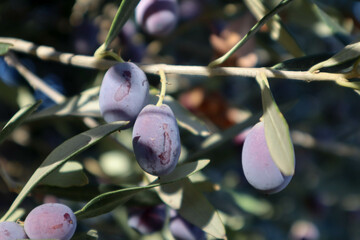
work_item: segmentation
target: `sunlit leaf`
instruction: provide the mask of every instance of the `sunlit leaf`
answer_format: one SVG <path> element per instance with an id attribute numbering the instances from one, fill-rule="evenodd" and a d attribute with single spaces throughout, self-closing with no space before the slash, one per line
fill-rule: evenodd
<path id="1" fill-rule="evenodd" d="M 122 0 L 110 28 L 104 43 L 99 49 L 101 50 L 99 51 L 97 50 L 96 52 L 100 53 L 108 48 L 111 42 L 116 38 L 117 38 L 120 31 L 123 26 L 129 18 L 133 13 L 135 8 L 140 0 Z"/>
<path id="2" fill-rule="evenodd" d="M 267 24 L 270 32 L 270 36 L 274 41 L 278 41 L 285 49 L 295 57 L 299 57 L 304 56 L 304 53 L 296 41 L 291 34 L 290 34 L 282 23 L 280 17 L 276 14 Z M 249 9 L 255 17 L 259 20 L 265 16 L 266 12 L 269 12 L 260 0 L 244 0 L 244 2 Z"/>
<path id="3" fill-rule="evenodd" d="M 311 72 L 313 72 L 325 67 L 329 67 L 337 65 L 356 59 L 360 57 L 360 41 L 356 41 L 348 45 L 343 49 L 330 58 L 313 66 L 308 70 Z"/>
<path id="4" fill-rule="evenodd" d="M 75 235 L 70 239 L 75 240 L 95 240 L 99 239 L 99 238 L 97 230 L 92 229 L 87 232 L 81 233 L 75 233 Z"/>
<path id="5" fill-rule="evenodd" d="M 0 56 L 3 55 L 4 55 L 8 52 L 10 47 L 14 45 L 11 45 L 13 44 L 0 42 Z"/>
<path id="6" fill-rule="evenodd" d="M 119 130 L 129 122 L 114 122 L 108 124 L 102 125 L 79 134 L 69 139 L 60 145 L 51 152 L 43 162 L 36 170 L 17 197 L 14 201 L 7 213 L 2 217 L 1 221 L 6 220 L 11 213 L 17 208 L 22 201 L 33 188 L 45 177 L 57 168 L 68 160 L 89 147 L 93 145 L 106 136 L 110 134 L 115 131 Z"/>
<path id="7" fill-rule="evenodd" d="M 189 179 L 187 178 L 182 180 L 168 185 L 164 185 L 156 189 L 161 199 L 168 205 L 172 208 L 178 211 L 178 213 L 188 221 L 192 223 L 202 229 L 209 234 L 217 238 L 223 239 L 226 238 L 225 228 L 216 209 L 212 206 L 210 202 L 206 199 L 202 193 L 197 190 Z"/>
<path id="8" fill-rule="evenodd" d="M 266 216 L 270 215 L 273 211 L 272 205 L 268 202 L 262 199 L 258 199 L 253 196 L 249 194 L 241 193 L 228 190 L 230 191 L 226 191 L 232 196 L 239 207 L 243 210 L 251 214 L 258 216 Z"/>
<path id="9" fill-rule="evenodd" d="M 24 216 L 26 212 L 25 209 L 21 208 L 16 209 L 12 214 L 11 214 L 7 220 L 8 221 L 16 221 L 20 219 Z"/>
<path id="10" fill-rule="evenodd" d="M 272 96 L 269 86 L 268 81 L 264 73 L 260 72 L 256 77 L 256 79 L 260 86 L 261 90 L 263 110 L 263 118 L 265 130 L 265 135 L 267 144 L 272 158 L 281 171 L 285 175 L 293 175 L 294 173 L 295 162 L 293 145 L 290 136 L 288 124 L 279 109 Z"/>
<path id="11" fill-rule="evenodd" d="M 326 60 L 332 56 L 332 54 L 328 53 L 322 53 L 324 54 L 310 55 L 306 56 L 297 58 L 293 58 L 279 63 L 273 66 L 272 65 L 272 69 L 278 70 L 299 71 L 306 71 L 311 67 L 316 64 L 325 60 Z"/>
<path id="12" fill-rule="evenodd" d="M 358 81 L 355 82 L 343 80 L 338 80 L 340 81 L 336 81 L 336 85 L 337 84 L 341 86 L 353 89 L 356 91 L 360 90 L 360 82 Z"/>
<path id="13" fill-rule="evenodd" d="M 93 117 L 101 117 L 99 106 L 98 98 L 99 94 L 99 86 L 92 88 L 88 89 L 73 97 L 66 99 L 63 103 L 47 108 L 32 115 L 29 119 L 37 119 L 45 117 L 50 117 L 55 115 L 58 116 L 70 116 Z"/>
<path id="14" fill-rule="evenodd" d="M 39 101 L 34 103 L 23 107 L 9 120 L 0 133 L 0 143 L 4 141 L 13 131 L 13 130 L 21 124 L 28 116 L 34 112 L 41 103 L 41 101 Z"/>
<path id="15" fill-rule="evenodd" d="M 339 34 L 348 35 L 348 31 L 347 33 L 344 28 L 341 26 L 335 21 L 325 12 L 316 4 L 312 1 L 307 0 L 309 1 L 306 2 L 308 3 L 310 7 L 309 7 L 325 24 L 331 29 L 334 34 Z"/>
<path id="16" fill-rule="evenodd" d="M 39 184 L 49 185 L 52 186 L 64 187 L 81 186 L 88 184 L 88 179 L 86 175 L 83 170 L 83 166 L 79 163 L 74 161 L 67 161 L 67 162 L 52 172 L 40 181 Z"/>
<path id="17" fill-rule="evenodd" d="M 259 31 L 262 26 L 272 19 L 272 17 L 282 10 L 285 6 L 292 2 L 294 0 L 282 0 L 275 8 L 270 11 L 253 26 L 245 36 L 226 53 L 222 56 L 221 57 L 214 60 L 207 66 L 212 67 L 214 67 L 223 63 L 233 54 L 241 47 L 252 37 Z"/>
<path id="18" fill-rule="evenodd" d="M 117 190 L 108 192 L 100 195 L 91 200 L 80 210 L 75 213 L 78 219 L 94 217 L 108 212 L 112 210 L 116 207 L 124 203 L 136 194 L 142 191 L 153 188 L 159 186 L 163 184 L 168 184 L 174 182 L 191 175 L 205 167 L 209 162 L 209 160 L 200 160 L 196 162 L 187 163 L 176 167 L 174 171 L 170 174 L 162 177 L 156 180 L 150 184 L 146 186 L 140 187 L 134 187 Z"/>

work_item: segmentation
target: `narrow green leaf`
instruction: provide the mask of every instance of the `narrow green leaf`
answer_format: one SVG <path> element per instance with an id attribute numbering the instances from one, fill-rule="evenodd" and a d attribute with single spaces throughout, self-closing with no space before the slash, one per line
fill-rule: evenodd
<path id="1" fill-rule="evenodd" d="M 98 100 L 99 91 L 100 87 L 98 86 L 93 88 L 88 89 L 73 97 L 67 99 L 62 103 L 49 108 L 47 108 L 34 114 L 30 118 L 30 120 L 40 119 L 40 118 L 56 116 L 69 116 L 92 117 L 101 117 Z"/>
<path id="2" fill-rule="evenodd" d="M 217 238 L 223 239 L 226 238 L 225 228 L 216 209 L 212 206 L 210 202 L 206 199 L 202 193 L 197 190 L 189 179 L 190 178 L 186 178 L 178 182 L 167 185 L 164 185 L 156 189 L 161 199 L 168 205 L 172 208 L 178 211 L 179 214 L 187 220 L 202 229 L 209 234 Z"/>
<path id="3" fill-rule="evenodd" d="M 161 179 L 158 179 L 146 186 L 140 187 L 135 187 L 122 189 L 108 192 L 100 195 L 91 200 L 81 209 L 75 213 L 78 219 L 89 218 L 97 216 L 108 212 L 127 201 L 136 194 L 142 191 L 156 187 L 165 184 L 169 184 L 184 178 L 193 174 L 205 167 L 209 162 L 209 160 L 200 160 L 196 162 L 187 163 L 176 167 L 176 169 L 170 174 L 166 176 L 162 176 Z"/>
<path id="4" fill-rule="evenodd" d="M 289 128 L 287 123 L 280 111 L 272 96 L 272 94 L 270 90 L 268 81 L 264 73 L 260 72 L 256 77 L 257 82 L 260 85 L 262 98 L 263 112 L 263 116 L 265 131 L 265 135 L 268 147 L 271 155 L 275 163 L 279 168 L 281 172 L 285 175 L 293 175 L 295 166 L 294 148 L 290 137 Z"/>
<path id="5" fill-rule="evenodd" d="M 106 213 L 111 211 L 118 206 L 126 202 L 137 193 L 160 185 L 159 183 L 157 184 L 151 184 L 143 187 L 139 187 L 127 188 L 109 192 L 100 195 L 91 200 L 81 209 L 75 213 L 77 219 L 82 219 L 95 217 Z"/>
<path id="6" fill-rule="evenodd" d="M 97 230 L 93 229 L 89 230 L 88 232 L 76 233 L 75 234 L 71 239 L 74 240 L 95 240 L 99 239 Z"/>
<path id="7" fill-rule="evenodd" d="M 34 112 L 41 103 L 41 99 L 40 101 L 38 101 L 33 104 L 28 105 L 23 107 L 9 120 L 0 133 L 0 143 L 4 141 L 12 132 L 15 128 L 19 126 L 30 114 Z"/>
<path id="8" fill-rule="evenodd" d="M 265 216 L 269 216 L 273 211 L 274 210 L 271 204 L 267 201 L 263 199 L 258 199 L 253 196 L 249 194 L 241 193 L 235 191 L 229 190 L 225 192 L 227 192 L 232 196 L 234 200 L 241 209 L 249 213 L 260 217 Z"/>
<path id="9" fill-rule="evenodd" d="M 168 94 L 164 99 L 163 103 L 168 105 L 171 108 L 175 115 L 179 126 L 184 129 L 195 135 L 199 135 L 205 137 L 210 135 L 210 133 L 207 127 L 203 121 L 202 121 L 189 111 L 182 106 L 170 96 Z M 158 101 L 158 97 L 151 94 L 150 97 L 150 103 L 154 104 Z"/>
<path id="10" fill-rule="evenodd" d="M 294 0 L 282 0 L 277 6 L 268 13 L 250 29 L 250 30 L 237 44 L 221 57 L 211 62 L 208 66 L 210 67 L 214 67 L 221 64 L 226 61 L 229 57 L 241 47 L 254 35 L 259 31 L 261 27 L 269 21 L 270 21 L 272 17 L 282 10 L 286 5 L 293 1 Z"/>
<path id="11" fill-rule="evenodd" d="M 360 57 L 360 41 L 356 41 L 346 46 L 339 52 L 337 53 L 333 56 L 328 59 L 313 66 L 309 69 L 310 72 L 314 72 L 322 68 L 327 67 L 331 67 L 337 65 L 356 59 Z"/>
<path id="12" fill-rule="evenodd" d="M 271 67 L 273 69 L 278 70 L 299 71 L 307 71 L 309 68 L 318 63 L 326 60 L 332 56 L 332 54 L 328 53 L 321 53 L 323 54 L 309 55 L 302 57 L 289 59 L 279 63 Z"/>
<path id="13" fill-rule="evenodd" d="M 315 3 L 312 1 L 307 0 L 306 4 L 310 5 L 310 8 L 318 17 L 320 19 L 329 27 L 334 34 L 338 34 L 349 35 L 349 33 L 345 31 L 344 27 L 341 26 L 335 21 L 324 11 Z"/>
<path id="14" fill-rule="evenodd" d="M 26 212 L 25 209 L 21 208 L 19 208 L 11 214 L 7 220 L 8 221 L 14 221 L 14 222 L 20 219 L 24 216 Z"/>
<path id="15" fill-rule="evenodd" d="M 304 53 L 296 41 L 291 34 L 287 31 L 286 27 L 282 23 L 281 18 L 276 14 L 267 24 L 270 32 L 270 36 L 274 41 L 278 41 L 285 49 L 295 57 L 299 57 L 304 56 Z M 244 0 L 244 2 L 253 15 L 259 20 L 264 17 L 264 16 L 268 11 L 261 0 Z"/>
<path id="16" fill-rule="evenodd" d="M 154 183 L 174 182 L 174 181 L 187 177 L 191 176 L 195 173 L 206 167 L 210 162 L 210 160 L 208 159 L 201 159 L 203 160 L 193 161 L 195 162 L 190 162 L 177 166 L 174 171 L 167 175 L 161 177 L 154 181 Z"/>
<path id="17" fill-rule="evenodd" d="M 336 81 L 336 85 L 337 84 L 341 86 L 353 89 L 356 91 L 359 91 L 360 89 L 360 82 L 358 81 L 354 82 L 356 81 L 353 82 L 344 80 L 338 80 L 340 81 Z"/>
<path id="18" fill-rule="evenodd" d="M 67 162 L 52 172 L 40 181 L 39 184 L 61 187 L 66 187 L 83 186 L 87 184 L 88 184 L 88 179 L 86 175 L 83 170 L 83 166 L 79 163 L 75 161 L 67 161 Z"/>
<path id="19" fill-rule="evenodd" d="M 13 44 L 7 43 L 0 42 L 0 56 L 4 55 L 8 52 L 10 47 L 14 45 L 11 45 Z"/>
<path id="20" fill-rule="evenodd" d="M 106 51 L 110 44 L 118 35 L 121 29 L 126 22 L 134 11 L 135 8 L 140 0 L 122 0 L 111 26 L 107 36 L 104 43 L 96 52 L 101 55 L 102 52 Z"/>
<path id="21" fill-rule="evenodd" d="M 120 129 L 125 126 L 129 122 L 115 122 L 103 125 L 102 125 L 79 134 L 69 139 L 60 145 L 51 152 L 39 167 L 30 178 L 9 209 L 6 214 L 2 217 L 0 221 L 5 221 L 19 205 L 22 201 L 33 188 L 46 176 L 68 160 L 73 157 L 77 154 L 84 150 L 93 145 L 106 136 Z"/>

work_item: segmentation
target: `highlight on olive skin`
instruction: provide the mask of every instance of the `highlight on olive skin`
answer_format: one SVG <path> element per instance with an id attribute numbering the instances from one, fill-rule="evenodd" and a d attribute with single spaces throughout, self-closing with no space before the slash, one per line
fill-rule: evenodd
<path id="1" fill-rule="evenodd" d="M 76 217 L 71 209 L 65 205 L 57 203 L 47 203 L 39 206 L 33 209 L 28 215 L 25 220 L 24 224 L 24 228 L 26 233 L 30 239 L 49 239 L 70 240 L 72 237 L 76 229 L 77 223 Z"/>
<path id="2" fill-rule="evenodd" d="M 25 234 L 24 228 L 15 222 L 7 221 L 0 223 L 0 239 L 3 240 L 10 240 L 23 239 L 27 239 L 26 232 Z"/>
<path id="3" fill-rule="evenodd" d="M 173 31 L 177 24 L 178 20 L 178 4 L 176 0 L 141 0 L 137 6 L 135 10 L 135 15 L 137 24 L 141 26 L 144 30 L 144 31 L 150 35 L 159 37 L 169 35 Z"/>
<path id="4" fill-rule="evenodd" d="M 269 194 L 276 193 L 284 189 L 288 185 L 292 178 L 292 176 L 286 176 L 282 173 L 273 160 L 270 154 L 265 137 L 264 122 L 259 122 L 253 127 L 247 135 L 243 146 L 242 155 L 242 165 L 245 177 L 249 183 L 251 185 L 258 190 L 265 193 Z"/>
<path id="5" fill-rule="evenodd" d="M 99 101 L 100 111 L 103 117 L 106 122 L 123 121 L 131 121 L 126 127 L 129 128 L 134 124 L 136 118 L 143 107 L 147 104 L 149 91 L 149 84 L 145 74 L 136 64 L 129 62 L 119 63 L 109 68 L 105 75 L 101 85 L 99 96 Z"/>
<path id="6" fill-rule="evenodd" d="M 179 129 L 174 115 L 170 107 L 165 104 L 158 106 L 149 104 L 141 111 L 133 127 L 133 146 L 136 159 L 142 169 L 148 173 L 156 176 L 160 176 L 168 174 L 173 171 L 177 164 L 181 150 L 181 146 Z"/>

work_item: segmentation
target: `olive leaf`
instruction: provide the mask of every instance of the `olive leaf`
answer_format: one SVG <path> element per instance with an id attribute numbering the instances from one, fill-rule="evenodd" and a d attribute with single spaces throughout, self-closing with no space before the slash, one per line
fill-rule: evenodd
<path id="1" fill-rule="evenodd" d="M 115 131 L 119 130 L 125 126 L 129 122 L 112 122 L 114 123 L 105 124 L 92 129 L 88 130 L 73 137 L 69 139 L 60 145 L 51 152 L 30 178 L 15 200 L 14 201 L 9 209 L 0 221 L 4 221 L 16 210 L 19 205 L 27 195 L 41 180 L 68 160 L 99 141 L 101 139 Z"/>
<path id="2" fill-rule="evenodd" d="M 275 163 L 279 168 L 281 172 L 285 175 L 293 175 L 295 166 L 294 148 L 290 136 L 289 129 L 288 125 L 286 121 L 273 98 L 266 75 L 261 71 L 256 77 L 257 82 L 260 85 L 262 98 L 263 112 L 263 117 L 265 132 L 266 141 L 271 155 Z"/>
<path id="3" fill-rule="evenodd" d="M 290 53 L 295 57 L 299 57 L 304 56 L 304 53 L 294 38 L 282 23 L 281 19 L 277 13 L 267 24 L 269 26 L 270 36 L 273 40 L 277 41 Z M 263 18 L 267 11 L 268 11 L 264 5 L 261 0 L 244 0 L 244 2 L 254 16 L 259 20 Z"/>
<path id="4" fill-rule="evenodd" d="M 67 162 L 52 172 L 40 181 L 39 184 L 42 184 L 52 186 L 62 187 L 83 186 L 87 184 L 89 180 L 83 170 L 83 166 L 78 162 L 74 161 L 67 161 Z M 58 180 L 61 179 L 60 181 Z"/>
<path id="5" fill-rule="evenodd" d="M 38 107 L 41 103 L 42 101 L 40 100 L 32 104 L 27 105 L 21 108 L 6 124 L 3 128 L 0 133 L 0 143 L 4 141 L 20 124 L 28 118 L 28 116 L 32 114 Z"/>
<path id="6" fill-rule="evenodd" d="M 193 174 L 199 171 L 209 164 L 209 160 L 200 160 L 198 161 L 184 164 L 176 167 L 174 171 L 170 175 L 162 176 L 161 179 L 156 179 L 150 184 L 146 186 L 136 187 L 131 187 L 108 192 L 101 194 L 97 196 L 91 200 L 81 209 L 75 213 L 75 214 L 78 219 L 89 218 L 97 216 L 111 211 L 118 206 L 126 202 L 136 194 L 149 189 L 162 185 L 171 183 L 177 181 Z"/>
<path id="7" fill-rule="evenodd" d="M 204 231 L 213 236 L 217 238 L 224 239 L 226 238 L 225 228 L 220 217 L 218 212 L 213 206 L 205 197 L 202 193 L 195 188 L 193 184 L 188 177 L 179 181 L 168 185 L 164 185 L 156 189 L 161 199 L 168 205 L 175 210 L 183 217 L 188 221 L 200 228 Z"/>
<path id="8" fill-rule="evenodd" d="M 133 12 L 135 8 L 140 0 L 122 0 L 117 12 L 111 25 L 111 26 L 104 43 L 96 50 L 95 55 L 101 56 L 101 55 L 105 53 L 110 44 L 118 35 L 121 29 Z"/>
<path id="9" fill-rule="evenodd" d="M 97 86 L 86 90 L 77 95 L 67 99 L 61 103 L 45 109 L 34 114 L 30 118 L 30 120 L 36 120 L 41 118 L 57 116 L 68 116 L 91 117 L 101 117 L 98 99 L 100 86 Z"/>
<path id="10" fill-rule="evenodd" d="M 0 56 L 4 55 L 8 52 L 10 47 L 14 45 L 11 45 L 13 44 L 7 43 L 0 42 Z"/>
<path id="11" fill-rule="evenodd" d="M 330 67 L 338 65 L 358 58 L 360 57 L 360 41 L 356 41 L 346 46 L 339 52 L 337 53 L 333 56 L 328 59 L 317 64 L 313 66 L 309 69 L 310 72 L 314 72 L 322 68 L 326 67 Z"/>

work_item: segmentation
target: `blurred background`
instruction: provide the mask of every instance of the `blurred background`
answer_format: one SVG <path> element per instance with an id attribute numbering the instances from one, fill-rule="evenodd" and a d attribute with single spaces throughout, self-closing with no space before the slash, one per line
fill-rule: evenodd
<path id="1" fill-rule="evenodd" d="M 204 77 L 181 75 L 169 75 L 167 91 L 181 106 L 193 114 L 206 126 L 210 133 L 222 133 L 226 141 L 203 152 L 198 152 L 207 136 L 196 135 L 181 127 L 182 151 L 181 162 L 193 158 L 209 158 L 212 162 L 202 171 L 200 188 L 219 211 L 226 227 L 229 239 L 360 239 L 360 148 L 360 117 L 358 92 L 328 82 L 310 83 L 286 79 L 269 79 L 273 95 L 289 125 L 295 149 L 296 163 L 295 175 L 286 189 L 274 195 L 266 195 L 258 192 L 247 183 L 241 167 L 241 151 L 247 127 L 238 127 L 248 119 L 262 110 L 259 87 L 254 79 L 241 77 Z M 179 0 L 179 19 L 175 29 L 166 37 L 149 36 L 131 17 L 110 47 L 126 61 L 150 64 L 158 63 L 205 66 L 225 53 L 246 34 L 251 27 L 263 16 L 266 9 L 272 9 L 279 1 Z M 242 67 L 270 67 L 287 60 L 298 58 L 278 68 L 286 70 L 306 70 L 313 65 L 330 57 L 358 37 L 360 24 L 360 2 L 348 0 L 317 1 L 295 0 L 279 14 L 287 37 L 278 37 L 277 28 L 268 24 L 222 65 Z M 56 1 L 6 0 L 0 2 L 0 37 L 13 37 L 53 47 L 59 51 L 91 56 L 104 41 L 120 1 L 96 0 Z M 43 202 L 63 202 L 76 210 L 99 193 L 120 187 L 139 185 L 142 181 L 142 172 L 136 162 L 131 149 L 131 130 L 125 130 L 114 139 L 108 138 L 77 156 L 74 160 L 81 165 L 82 180 L 70 186 L 40 185 L 22 205 L 26 213 Z M 0 163 L 2 179 L 0 183 L 0 212 L 4 214 L 15 198 L 18 187 L 25 183 L 40 164 L 53 149 L 67 139 L 89 128 L 81 117 L 52 115 L 34 120 L 22 125 L 0 147 Z M 30 55 L 16 53 L 22 64 L 67 98 L 100 84 L 104 72 L 64 65 L 56 62 L 44 61 Z M 128 211 L 135 206 L 154 206 L 161 202 L 153 191 L 146 191 L 110 213 L 99 217 L 80 222 L 77 232 L 85 232 L 91 229 L 97 229 L 100 239 L 159 239 L 159 232 L 146 236 L 141 236 L 127 225 Z M 24 78 L 6 62 L 6 57 L 0 56 L 0 120 L 3 126 L 20 107 L 39 98 L 44 101 L 38 112 L 56 104 L 39 90 L 34 90 Z M 151 86 L 159 89 L 159 80 L 157 76 L 148 75 Z M 102 118 L 96 117 L 99 123 L 103 122 Z M 328 71 L 339 71 L 334 68 Z"/>

